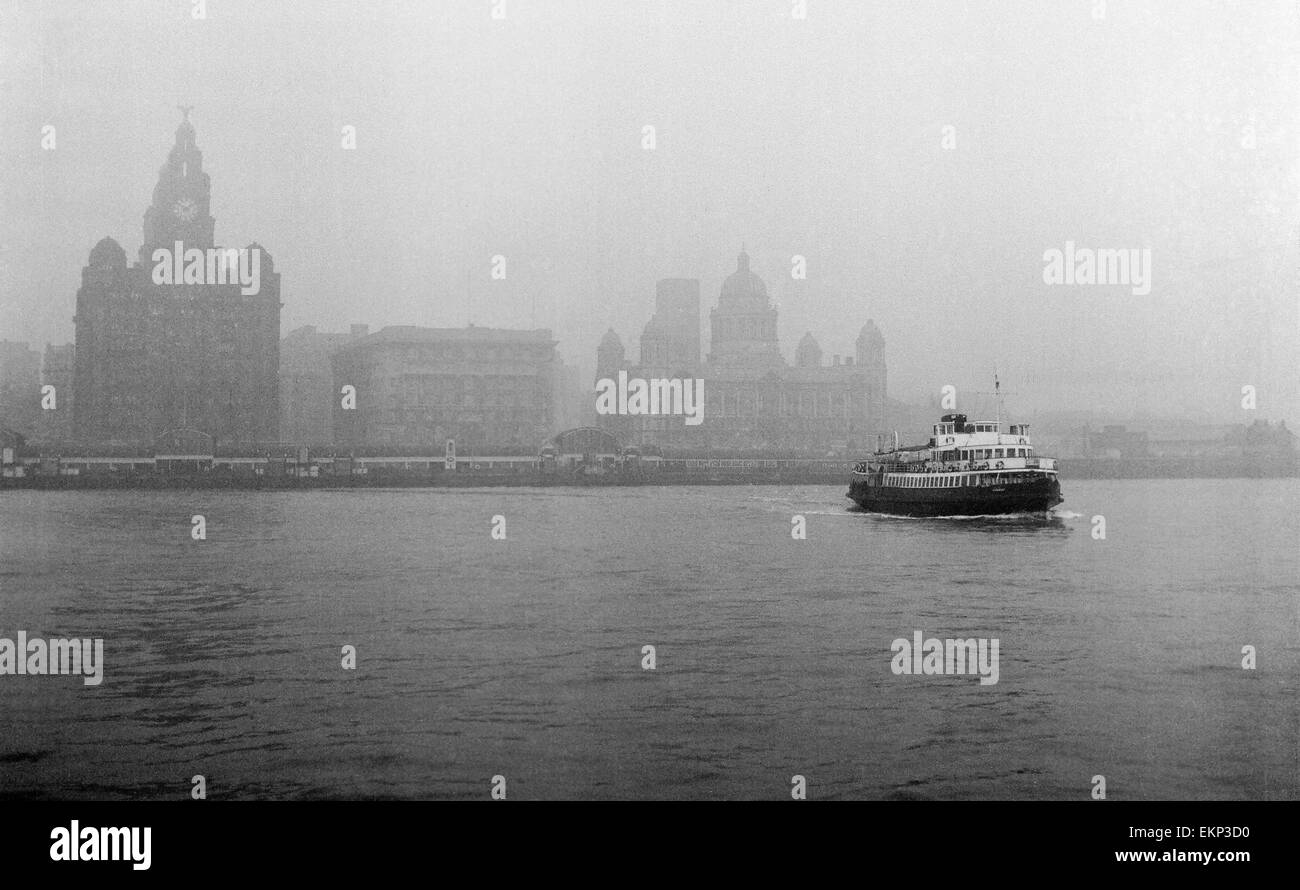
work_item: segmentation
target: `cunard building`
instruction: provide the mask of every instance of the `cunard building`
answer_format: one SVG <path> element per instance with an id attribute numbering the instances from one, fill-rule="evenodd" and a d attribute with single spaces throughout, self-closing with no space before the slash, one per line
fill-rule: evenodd
<path id="1" fill-rule="evenodd" d="M 550 329 L 512 330 L 472 326 L 456 329 L 392 326 L 352 339 L 332 353 L 333 385 L 333 436 L 338 446 L 418 450 L 422 453 L 439 453 L 451 439 L 461 454 L 535 454 L 544 441 L 556 432 L 557 408 L 564 390 L 563 370 Z"/>
<path id="2" fill-rule="evenodd" d="M 620 338 L 612 329 L 603 336 L 597 351 L 597 380 L 614 377 L 624 369 L 630 378 L 698 377 L 705 380 L 704 419 L 698 426 L 688 426 L 680 416 L 603 415 L 597 423 L 628 444 L 720 452 L 793 452 L 809 456 L 851 452 L 873 444 L 875 435 L 886 431 L 887 387 L 884 337 L 870 319 L 857 334 L 855 356 L 833 356 L 828 363 L 810 332 L 799 341 L 793 366 L 782 356 L 777 335 L 778 312 L 772 303 L 763 280 L 750 268 L 750 257 L 742 249 L 734 272 L 723 281 L 716 307 L 711 311 L 709 352 L 702 361 L 699 351 L 699 282 L 671 279 L 659 282 L 655 312 L 640 340 L 640 362 L 630 363 Z"/>
<path id="3" fill-rule="evenodd" d="M 77 296 L 75 363 L 74 433 L 84 443 L 151 443 L 167 431 L 194 430 L 213 436 L 219 446 L 245 446 L 278 440 L 278 365 L 281 279 L 268 253 L 255 243 L 242 250 L 216 249 L 208 178 L 187 109 L 144 216 L 143 241 L 134 264 L 115 240 L 105 237 L 91 251 Z"/>

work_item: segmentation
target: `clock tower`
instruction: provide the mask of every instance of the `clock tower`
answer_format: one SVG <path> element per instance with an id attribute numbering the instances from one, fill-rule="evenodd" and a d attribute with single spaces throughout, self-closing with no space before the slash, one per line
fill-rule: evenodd
<path id="1" fill-rule="evenodd" d="M 141 262 L 152 264 L 151 255 L 155 247 L 172 248 L 176 240 L 183 241 L 185 249 L 213 247 L 215 222 L 210 213 L 210 178 L 203 170 L 201 153 L 195 143 L 195 130 L 188 117 L 191 106 L 181 106 L 184 117 L 176 132 L 175 142 L 166 162 L 160 170 L 151 205 L 145 213 L 143 229 L 144 241 L 141 247 Z"/>
<path id="2" fill-rule="evenodd" d="M 149 444 L 178 430 L 198 430 L 226 446 L 245 448 L 278 441 L 280 277 L 270 253 L 255 242 L 244 248 L 230 248 L 240 259 L 232 266 L 215 265 L 214 220 L 210 212 L 210 184 L 186 109 L 176 133 L 175 141 L 160 171 L 143 224 L 144 241 L 136 264 L 128 266 L 126 251 L 109 237 L 93 248 L 77 294 L 74 431 L 81 440 L 98 443 Z M 157 281 L 156 273 L 174 260 L 178 240 L 186 254 L 193 250 L 203 261 L 185 259 L 185 275 Z M 239 275 L 219 274 L 246 271 L 244 259 L 259 263 L 256 292 L 245 293 Z M 153 258 L 157 249 L 167 250 L 165 257 Z"/>

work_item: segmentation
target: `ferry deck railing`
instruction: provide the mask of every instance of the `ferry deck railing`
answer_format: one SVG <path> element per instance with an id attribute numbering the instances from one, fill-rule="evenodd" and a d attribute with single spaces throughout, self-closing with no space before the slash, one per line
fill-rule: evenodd
<path id="1" fill-rule="evenodd" d="M 1055 470 L 1057 461 L 1053 458 L 1037 457 L 1019 457 L 1015 458 L 995 458 L 965 461 L 927 461 L 893 462 L 865 461 L 859 463 L 854 472 L 916 473 L 967 472 L 1034 469 Z"/>

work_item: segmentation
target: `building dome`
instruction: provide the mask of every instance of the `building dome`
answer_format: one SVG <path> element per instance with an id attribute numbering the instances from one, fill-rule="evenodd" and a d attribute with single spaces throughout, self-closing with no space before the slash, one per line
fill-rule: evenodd
<path id="1" fill-rule="evenodd" d="M 858 343 L 883 344 L 884 340 L 882 333 L 876 325 L 870 318 L 861 330 L 858 339 Z"/>
<path id="2" fill-rule="evenodd" d="M 112 237 L 105 237 L 98 242 L 91 251 L 89 259 L 89 265 L 98 267 L 125 268 L 126 264 L 126 255 L 124 250 Z"/>
<path id="3" fill-rule="evenodd" d="M 738 257 L 738 269 L 723 281 L 719 304 L 760 303 L 765 307 L 768 303 L 768 296 L 765 283 L 749 269 L 749 256 L 743 249 Z"/>
<path id="4" fill-rule="evenodd" d="M 625 353 L 624 346 L 618 334 L 611 327 L 602 337 L 599 342 L 596 353 L 597 357 L 596 370 L 598 379 L 612 374 L 622 369 L 625 363 Z"/>
<path id="5" fill-rule="evenodd" d="M 807 332 L 798 343 L 796 350 L 796 367 L 820 367 L 823 353 L 811 332 Z"/>

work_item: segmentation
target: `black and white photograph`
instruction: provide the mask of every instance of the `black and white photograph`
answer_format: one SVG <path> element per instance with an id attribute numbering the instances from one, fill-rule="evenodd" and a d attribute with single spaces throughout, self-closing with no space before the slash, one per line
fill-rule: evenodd
<path id="1" fill-rule="evenodd" d="M 980 823 L 995 817 L 1043 833 L 1059 802 L 1094 835 L 1060 838 L 1063 863 L 1198 863 L 1221 880 L 1251 861 L 1263 818 L 1300 799 L 1300 8 L 1291 0 L 0 0 L 0 801 L 50 816 L 9 843 L 41 868 L 130 876 L 229 846 L 189 824 L 366 823 L 438 816 L 489 827 L 514 801 L 538 829 L 566 820 L 660 819 L 644 806 L 713 804 L 795 824 L 817 802 L 840 824 Z"/>

